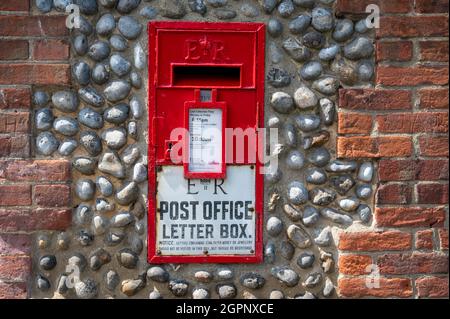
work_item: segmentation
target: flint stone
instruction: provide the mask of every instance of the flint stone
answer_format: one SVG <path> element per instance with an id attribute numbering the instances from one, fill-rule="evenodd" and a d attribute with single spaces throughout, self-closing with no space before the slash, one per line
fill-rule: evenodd
<path id="1" fill-rule="evenodd" d="M 299 248 L 304 249 L 310 247 L 312 243 L 310 238 L 307 232 L 299 226 L 297 225 L 291 224 L 287 229 L 287 235 L 290 241 L 294 244 Z"/>
<path id="2" fill-rule="evenodd" d="M 334 222 L 339 224 L 346 225 L 350 225 L 353 221 L 351 217 L 347 215 L 340 213 L 334 209 L 330 208 L 323 208 L 320 212 L 321 216 Z"/>

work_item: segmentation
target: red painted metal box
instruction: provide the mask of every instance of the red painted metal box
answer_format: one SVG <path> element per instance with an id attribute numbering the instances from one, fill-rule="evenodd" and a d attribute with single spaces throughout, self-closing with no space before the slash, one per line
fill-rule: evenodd
<path id="1" fill-rule="evenodd" d="M 264 122 L 264 75 L 265 29 L 262 23 L 150 22 L 148 27 L 149 37 L 149 130 L 148 165 L 149 206 L 148 219 L 148 258 L 150 263 L 215 262 L 246 263 L 262 261 L 263 180 L 258 152 L 263 149 L 263 140 L 258 133 Z"/>

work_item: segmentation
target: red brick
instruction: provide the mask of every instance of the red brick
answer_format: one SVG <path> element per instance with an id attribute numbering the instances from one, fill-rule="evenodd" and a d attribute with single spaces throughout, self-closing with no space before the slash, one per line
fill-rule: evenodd
<path id="1" fill-rule="evenodd" d="M 0 109 L 26 109 L 30 108 L 31 104 L 31 90 L 28 88 L 0 88 Z"/>
<path id="2" fill-rule="evenodd" d="M 70 178 L 70 162 L 66 160 L 0 160 L 0 172 L 3 171 L 3 178 L 0 174 L 0 177 L 10 181 L 38 181 L 42 182 L 51 181 L 57 182 L 58 181 L 68 181 Z"/>
<path id="3" fill-rule="evenodd" d="M 444 16 L 380 16 L 380 29 L 376 29 L 377 37 L 420 37 L 443 36 L 448 36 L 448 17 Z"/>
<path id="4" fill-rule="evenodd" d="M 376 55 L 377 61 L 392 61 L 401 62 L 410 61 L 413 56 L 413 45 L 411 41 L 378 41 L 376 45 Z"/>
<path id="5" fill-rule="evenodd" d="M 417 193 L 417 203 L 422 204 L 448 204 L 448 184 L 428 183 L 420 183 L 416 185 Z"/>
<path id="6" fill-rule="evenodd" d="M 0 256 L 0 281 L 26 281 L 29 276 L 31 268 L 30 259 L 29 257 L 21 256 Z"/>
<path id="7" fill-rule="evenodd" d="M 370 273 L 370 269 L 369 266 L 373 264 L 372 257 L 365 255 L 339 255 L 339 273 L 343 274 L 352 275 L 364 275 Z"/>
<path id="8" fill-rule="evenodd" d="M 45 39 L 41 40 L 34 41 L 33 48 L 33 59 L 36 60 L 68 60 L 69 56 L 69 45 L 66 40 Z"/>
<path id="9" fill-rule="evenodd" d="M 448 297 L 449 295 L 448 287 L 449 287 L 448 277 L 434 277 L 429 276 L 423 277 L 417 279 L 415 283 L 417 290 L 417 294 L 419 298 L 439 298 Z"/>
<path id="10" fill-rule="evenodd" d="M 418 66 L 406 67 L 384 66 L 378 66 L 377 68 L 376 83 L 389 86 L 404 86 L 427 85 L 431 84 L 434 85 L 448 85 L 448 78 L 449 74 L 447 66 Z"/>
<path id="11" fill-rule="evenodd" d="M 370 134 L 372 128 L 372 124 L 373 120 L 371 115 L 354 113 L 346 113 L 338 112 L 338 134 Z"/>
<path id="12" fill-rule="evenodd" d="M 15 157 L 26 158 L 30 156 L 30 151 L 29 136 L 25 135 L 20 135 L 10 136 L 0 136 L 0 157 Z"/>
<path id="13" fill-rule="evenodd" d="M 339 106 L 340 108 L 356 110 L 395 110 L 410 109 L 412 108 L 411 99 L 411 92 L 407 90 L 396 90 L 374 89 L 339 89 Z"/>
<path id="14" fill-rule="evenodd" d="M 57 209 L 39 208 L 34 210 L 26 209 L 0 209 L 0 223 L 2 231 L 12 232 L 23 231 L 48 230 L 64 230 L 71 225 L 71 209 Z"/>
<path id="15" fill-rule="evenodd" d="M 386 0 L 337 0 L 336 11 L 338 15 L 347 15 L 360 16 L 367 15 L 366 11 L 366 7 L 371 4 L 379 5 L 381 13 L 407 13 L 412 9 L 411 0 L 398 0 L 394 1 Z"/>
<path id="16" fill-rule="evenodd" d="M 0 185 L 0 206 L 18 206 L 31 205 L 31 185 Z"/>
<path id="17" fill-rule="evenodd" d="M 412 155 L 412 143 L 410 137 L 370 137 L 357 136 L 353 137 L 337 137 L 337 153 L 339 158 L 361 158 L 359 157 L 367 158 L 390 157 L 406 157 Z"/>
<path id="18" fill-rule="evenodd" d="M 67 185 L 34 185 L 34 191 L 33 196 L 35 204 L 42 207 L 66 207 L 70 205 L 70 187 Z"/>
<path id="19" fill-rule="evenodd" d="M 411 279 L 405 278 L 380 278 L 378 288 L 374 287 L 368 287 L 367 282 L 371 282 L 371 278 L 366 278 L 357 277 L 353 278 L 340 278 L 338 281 L 338 290 L 340 295 L 344 297 L 359 298 L 369 296 L 381 298 L 396 297 L 404 298 L 411 297 L 413 293 L 411 282 Z"/>
<path id="20" fill-rule="evenodd" d="M 420 99 L 420 108 L 439 109 L 449 109 L 449 92 L 447 88 L 441 89 L 425 88 L 418 91 Z"/>
<path id="21" fill-rule="evenodd" d="M 424 229 L 426 230 L 417 231 L 416 234 L 416 238 L 415 245 L 416 249 L 423 249 L 432 250 L 433 248 L 433 230 L 431 229 Z"/>
<path id="22" fill-rule="evenodd" d="M 29 255 L 31 251 L 30 246 L 31 248 L 31 240 L 30 235 L 24 234 L 9 234 L 0 232 L 0 255 Z M 0 228 L 1 229 L 1 223 Z"/>
<path id="23" fill-rule="evenodd" d="M 30 7 L 29 6 L 29 0 L 0 0 L 0 11 L 29 11 Z"/>
<path id="24" fill-rule="evenodd" d="M 379 186 L 377 191 L 376 200 L 376 204 L 410 204 L 412 200 L 412 186 L 405 184 L 385 184 Z"/>
<path id="25" fill-rule="evenodd" d="M 419 41 L 420 51 L 420 60 L 423 61 L 449 62 L 449 43 L 446 41 Z"/>
<path id="26" fill-rule="evenodd" d="M 445 210 L 441 207 L 424 208 L 420 207 L 377 207 L 375 210 L 375 215 L 376 225 L 380 227 L 438 227 L 442 226 L 445 220 Z"/>
<path id="27" fill-rule="evenodd" d="M 397 231 L 387 231 L 383 232 L 345 232 L 340 234 L 338 249 L 346 251 L 373 251 L 396 250 L 407 250 L 411 248 L 411 234 L 409 233 Z"/>
<path id="28" fill-rule="evenodd" d="M 440 228 L 438 234 L 439 234 L 440 246 L 441 250 L 448 250 L 449 248 L 448 231 L 448 229 L 442 228 Z"/>
<path id="29" fill-rule="evenodd" d="M 14 113 L 0 113 L 0 133 L 28 133 L 30 129 L 30 114 L 27 112 L 16 112 Z"/>
<path id="30" fill-rule="evenodd" d="M 442 160 L 392 160 L 384 159 L 379 161 L 378 172 L 380 181 L 397 181 L 420 180 L 448 180 L 448 159 Z"/>
<path id="31" fill-rule="evenodd" d="M 423 156 L 432 156 L 437 157 L 442 156 L 442 157 L 446 156 L 448 157 L 449 155 L 448 136 L 432 136 L 427 135 L 423 136 L 420 136 L 419 139 L 420 154 Z"/>
<path id="32" fill-rule="evenodd" d="M 449 4 L 448 0 L 415 0 L 415 12 L 422 13 L 449 13 L 448 8 Z"/>
<path id="33" fill-rule="evenodd" d="M 13 282 L 9 283 L 0 281 L 0 299 L 26 299 L 27 297 L 27 284 L 24 282 Z"/>
<path id="34" fill-rule="evenodd" d="M 420 113 L 394 113 L 383 115 L 376 115 L 376 121 L 378 125 L 378 133 L 424 133 L 428 132 L 433 133 L 444 133 L 448 132 L 448 113 L 444 112 L 424 112 Z"/>
<path id="35" fill-rule="evenodd" d="M 34 36 L 68 36 L 68 29 L 65 23 L 66 19 L 66 15 L 52 16 L 20 16 L 7 15 L 3 16 L 0 16 L 0 36 L 21 36 L 25 37 Z"/>
<path id="36" fill-rule="evenodd" d="M 377 262 L 381 274 L 395 275 L 402 274 L 435 273 L 444 273 L 448 272 L 448 258 L 445 254 L 430 253 L 414 252 L 411 254 L 387 254 L 379 256 Z"/>
<path id="37" fill-rule="evenodd" d="M 45 85 L 70 85 L 70 66 L 66 64 L 0 64 L 0 84 L 22 84 Z"/>
<path id="38" fill-rule="evenodd" d="M 0 60 L 27 60 L 29 56 L 29 46 L 28 41 L 22 40 L 0 40 Z"/>

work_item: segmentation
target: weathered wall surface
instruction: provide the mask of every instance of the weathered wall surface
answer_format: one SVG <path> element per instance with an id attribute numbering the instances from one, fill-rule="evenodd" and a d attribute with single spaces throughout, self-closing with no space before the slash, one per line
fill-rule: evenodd
<path id="1" fill-rule="evenodd" d="M 52 1 L 19 1 L 0 1 L 0 297 L 7 298 L 127 298 L 208 298 L 245 298 L 430 297 L 448 297 L 448 39 L 448 10 L 446 1 L 427 1 L 263 0 L 259 1 L 211 0 L 116 0 Z M 230 21 L 267 22 L 266 69 L 266 126 L 280 128 L 280 168 L 265 179 L 264 242 L 264 263 L 256 265 L 172 264 L 159 266 L 147 264 L 146 164 L 147 140 L 147 42 L 146 25 L 149 20 Z M 62 10 L 70 2 L 79 3 L 83 19 L 81 29 L 67 30 Z M 381 7 L 380 29 L 373 30 L 363 27 L 365 7 L 372 2 Z M 372 263 L 381 273 L 380 287 L 369 289 L 365 282 Z M 66 277 L 77 266 L 81 281 L 68 288 Z"/>

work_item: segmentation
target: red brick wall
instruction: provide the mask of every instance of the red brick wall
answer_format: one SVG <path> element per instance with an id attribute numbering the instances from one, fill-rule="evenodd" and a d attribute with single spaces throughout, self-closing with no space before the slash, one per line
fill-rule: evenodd
<path id="1" fill-rule="evenodd" d="M 30 0 L 0 0 L 0 298 L 27 298 L 29 289 L 29 276 L 31 269 L 31 247 L 33 232 L 40 230 L 63 230 L 71 223 L 70 196 L 70 165 L 65 159 L 36 159 L 33 154 L 32 119 L 33 106 L 31 100 L 33 85 L 70 85 L 70 78 L 68 33 L 64 16 L 35 16 L 30 13 Z"/>
<path id="2" fill-rule="evenodd" d="M 375 203 L 374 226 L 365 231 L 343 232 L 340 237 L 339 279 L 338 290 L 342 297 L 443 297 L 448 296 L 448 113 L 449 106 L 448 88 L 448 0 L 337 0 L 337 14 L 363 18 L 367 4 L 377 3 L 381 10 L 380 29 L 376 30 L 376 58 L 377 66 L 375 89 L 341 89 L 337 147 L 338 156 L 344 158 L 370 158 L 378 161 L 378 182 Z M 381 279 L 379 288 L 366 288 L 367 266 L 377 264 Z"/>

